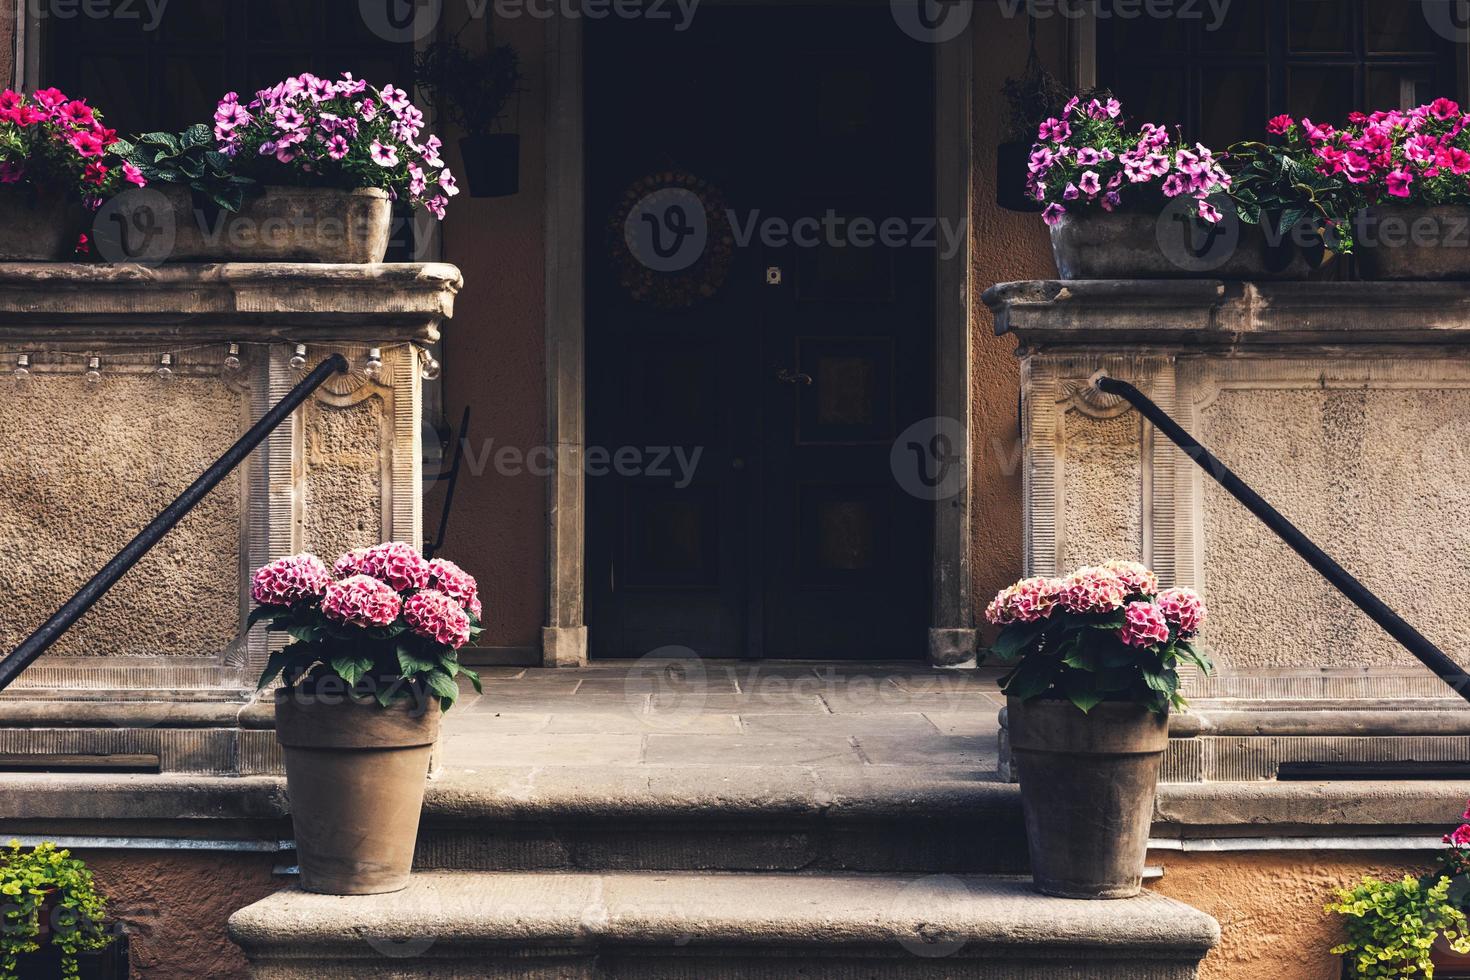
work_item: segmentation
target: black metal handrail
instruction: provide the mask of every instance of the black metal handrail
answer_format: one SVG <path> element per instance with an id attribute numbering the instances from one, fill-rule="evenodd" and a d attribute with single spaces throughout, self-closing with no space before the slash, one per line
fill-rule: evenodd
<path id="1" fill-rule="evenodd" d="M 1319 547 L 1133 385 L 1098 372 L 1091 380 L 1098 390 L 1125 399 L 1238 501 L 1248 509 L 1331 584 L 1465 700 L 1470 701 L 1470 675 Z"/>
<path id="2" fill-rule="evenodd" d="M 240 439 L 68 600 L 58 611 L 0 662 L 0 690 L 4 690 L 102 597 L 131 568 L 193 509 L 210 492 L 332 375 L 347 372 L 349 365 L 343 354 L 332 354 L 314 369 L 245 433 Z"/>

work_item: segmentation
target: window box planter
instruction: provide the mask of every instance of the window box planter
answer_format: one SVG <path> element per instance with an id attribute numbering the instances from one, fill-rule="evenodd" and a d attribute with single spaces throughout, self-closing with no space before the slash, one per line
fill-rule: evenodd
<path id="1" fill-rule="evenodd" d="M 186 185 L 162 184 L 127 193 L 117 199 L 118 221 L 123 228 L 160 229 L 151 237 L 121 243 L 125 254 L 141 261 L 374 263 L 382 261 L 387 252 L 392 224 L 392 203 L 386 191 L 374 188 L 349 190 L 279 186 L 268 186 L 246 196 L 238 214 L 226 211 L 193 194 Z"/>
<path id="2" fill-rule="evenodd" d="M 1161 213 L 1084 211 L 1065 215 L 1051 229 L 1052 248 L 1060 277 L 1066 280 L 1204 278 L 1253 281 L 1306 279 L 1313 268 L 1306 251 L 1289 239 L 1273 247 L 1260 227 L 1229 218 L 1208 229 L 1188 228 L 1182 223 L 1188 212 L 1165 211 Z"/>
<path id="3" fill-rule="evenodd" d="M 1368 208 L 1360 217 L 1358 232 L 1360 264 L 1364 278 L 1372 280 L 1470 280 L 1470 205 L 1391 205 Z"/>
<path id="4" fill-rule="evenodd" d="M 82 207 L 65 196 L 41 195 L 28 188 L 0 191 L 0 261 L 62 261 L 73 255 L 83 223 Z"/>

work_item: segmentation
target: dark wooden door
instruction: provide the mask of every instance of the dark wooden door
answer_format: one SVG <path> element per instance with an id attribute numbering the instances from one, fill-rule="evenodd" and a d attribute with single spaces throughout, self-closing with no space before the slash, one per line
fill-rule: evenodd
<path id="1" fill-rule="evenodd" d="M 587 25 L 588 194 L 588 616 L 594 656 L 636 656 L 673 645 L 710 657 L 914 659 L 923 656 L 928 609 L 931 505 L 903 491 L 888 462 L 896 435 L 932 413 L 933 276 L 936 253 L 947 241 L 933 220 L 932 49 L 899 31 L 886 7 L 701 7 L 687 31 L 635 20 Z M 694 267 L 676 271 L 679 236 L 704 244 Z"/>

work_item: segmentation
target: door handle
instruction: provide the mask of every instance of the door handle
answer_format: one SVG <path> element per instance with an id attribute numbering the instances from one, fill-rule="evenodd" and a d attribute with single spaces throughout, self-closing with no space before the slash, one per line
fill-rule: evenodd
<path id="1" fill-rule="evenodd" d="M 776 379 L 781 382 L 790 384 L 813 385 L 813 379 L 810 375 L 803 372 L 797 372 L 787 368 L 778 368 L 776 374 Z"/>

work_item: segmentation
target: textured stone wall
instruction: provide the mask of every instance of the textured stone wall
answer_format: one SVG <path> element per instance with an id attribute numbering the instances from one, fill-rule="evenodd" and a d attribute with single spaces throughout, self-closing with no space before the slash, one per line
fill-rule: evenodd
<path id="1" fill-rule="evenodd" d="M 181 377 L 165 385 L 148 369 L 129 374 L 109 372 L 99 388 L 86 388 L 79 369 L 39 376 L 24 388 L 6 393 L 0 424 L 0 593 L 8 597 L 7 613 L 0 619 L 0 647 L 9 648 L 40 624 L 219 455 L 249 423 L 249 396 L 217 377 Z M 58 656 L 130 655 L 217 656 L 235 636 L 240 623 L 241 478 L 238 473 L 226 480 L 52 649 Z"/>
<path id="2" fill-rule="evenodd" d="M 1421 388 L 1360 384 L 1326 387 L 1309 380 L 1304 387 L 1226 388 L 1199 412 L 1201 436 L 1214 451 L 1321 546 L 1444 649 L 1470 656 L 1470 624 L 1464 616 L 1461 584 L 1470 569 L 1470 475 L 1464 419 L 1470 418 L 1470 389 L 1444 386 L 1426 378 Z M 1203 582 L 1213 614 L 1209 639 L 1228 667 L 1237 668 L 1313 666 L 1399 667 L 1417 671 L 1417 662 L 1341 596 L 1242 507 L 1209 482 L 1203 492 L 1204 547 Z M 1417 370 L 1453 378 L 1455 365 L 1419 362 Z M 1300 375 L 1310 380 L 1318 371 L 1304 363 Z"/>
<path id="3" fill-rule="evenodd" d="M 1065 453 L 1063 466 L 1065 538 L 1057 570 L 1064 573 L 1084 565 L 1097 564 L 1114 559 L 1139 559 L 1142 555 L 1142 509 L 1140 503 L 1144 467 L 1141 425 L 1134 413 L 1097 419 L 1074 409 L 1064 412 L 1062 424 Z"/>

